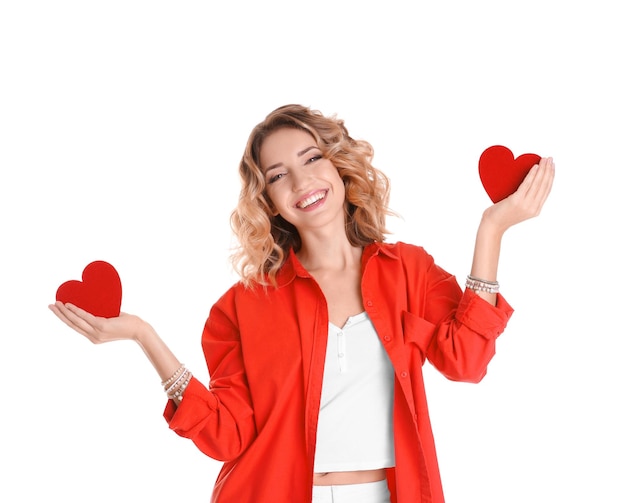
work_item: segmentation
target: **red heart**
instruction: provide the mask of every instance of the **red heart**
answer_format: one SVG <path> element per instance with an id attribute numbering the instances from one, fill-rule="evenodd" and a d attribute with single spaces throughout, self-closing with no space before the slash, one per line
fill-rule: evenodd
<path id="1" fill-rule="evenodd" d="M 71 303 L 94 315 L 109 318 L 119 316 L 121 307 L 122 289 L 120 277 L 112 265 L 103 261 L 94 261 L 86 266 L 82 274 L 82 281 L 71 280 L 64 283 L 57 289 L 56 299 L 64 303 Z"/>
<path id="2" fill-rule="evenodd" d="M 492 201 L 496 203 L 515 192 L 532 167 L 540 161 L 541 157 L 535 154 L 530 153 L 524 154 L 514 159 L 513 153 L 506 147 L 497 145 L 487 148 L 481 155 L 479 161 L 479 173 L 481 181 L 487 193 Z"/>

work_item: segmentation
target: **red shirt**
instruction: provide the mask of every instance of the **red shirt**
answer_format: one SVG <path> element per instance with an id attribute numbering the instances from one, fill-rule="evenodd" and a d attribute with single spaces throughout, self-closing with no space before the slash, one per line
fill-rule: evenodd
<path id="1" fill-rule="evenodd" d="M 202 452 L 225 463 L 217 479 L 212 498 L 213 503 L 276 503 L 311 502 L 312 494 L 314 453 L 329 321 L 326 300 L 318 285 L 292 252 L 277 276 L 278 286 L 245 288 L 238 283 L 225 293 L 212 308 L 202 336 L 202 345 L 211 378 L 208 388 L 193 378 L 179 407 L 169 401 L 164 414 L 171 429 L 181 436 L 192 439 Z M 513 310 L 499 294 L 495 308 L 470 290 L 462 291 L 455 278 L 440 268 L 422 248 L 402 243 L 392 244 L 375 243 L 365 248 L 362 259 L 362 296 L 364 305 L 395 370 L 394 397 L 394 439 L 396 466 L 388 470 L 388 481 L 393 501 L 399 503 L 433 502 L 440 503 L 444 500 L 423 382 L 422 367 L 426 358 L 449 379 L 476 383 L 484 377 L 488 363 L 495 353 L 495 339 L 504 329 Z"/>

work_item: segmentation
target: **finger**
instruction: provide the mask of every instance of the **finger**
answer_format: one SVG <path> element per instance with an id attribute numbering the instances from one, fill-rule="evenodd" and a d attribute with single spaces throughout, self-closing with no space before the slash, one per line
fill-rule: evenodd
<path id="1" fill-rule="evenodd" d="M 65 306 L 67 309 L 77 317 L 86 322 L 90 325 L 95 325 L 97 321 L 97 317 L 88 312 L 81 308 L 75 305 L 70 303 L 66 303 Z"/>
<path id="2" fill-rule="evenodd" d="M 538 196 L 540 201 L 542 205 L 546 200 L 552 189 L 555 173 L 555 166 L 552 158 L 549 158 L 544 170 L 544 174 L 540 188 Z"/>
<path id="3" fill-rule="evenodd" d="M 545 167 L 548 161 L 548 158 L 543 158 L 531 168 L 520 186 L 526 188 L 525 195 L 527 195 L 530 193 L 534 194 L 536 188 L 543 176 L 545 171 Z"/>
<path id="4" fill-rule="evenodd" d="M 68 312 L 66 316 L 88 334 L 94 335 L 94 332 L 102 330 L 101 323 L 97 317 L 86 311 L 68 302 L 65 306 L 66 306 Z"/>
<path id="5" fill-rule="evenodd" d="M 88 338 L 91 342 L 95 343 L 99 342 L 97 335 L 101 330 L 101 323 L 99 319 L 86 311 L 70 303 L 67 303 L 59 307 L 59 309 L 71 325 L 70 326 L 83 335 Z"/>
<path id="6" fill-rule="evenodd" d="M 533 185 L 538 173 L 540 168 L 540 164 L 535 164 L 529 171 L 526 175 L 522 182 L 519 186 L 516 192 L 522 197 L 527 197 Z"/>
<path id="7" fill-rule="evenodd" d="M 533 203 L 542 206 L 546 199 L 551 189 L 554 176 L 554 164 L 552 158 L 546 158 L 541 160 L 535 179 L 533 181 L 533 185 L 531 190 Z"/>
<path id="8" fill-rule="evenodd" d="M 554 164 L 552 158 L 543 158 L 539 164 L 536 173 L 528 190 L 527 197 L 527 202 L 529 210 L 535 215 L 539 214 L 551 190 L 554 174 Z"/>
<path id="9" fill-rule="evenodd" d="M 49 309 L 66 325 L 73 330 L 78 332 L 82 335 L 88 337 L 88 336 L 81 327 L 80 327 L 68 316 L 72 313 L 60 302 L 56 302 L 55 304 L 49 305 Z"/>

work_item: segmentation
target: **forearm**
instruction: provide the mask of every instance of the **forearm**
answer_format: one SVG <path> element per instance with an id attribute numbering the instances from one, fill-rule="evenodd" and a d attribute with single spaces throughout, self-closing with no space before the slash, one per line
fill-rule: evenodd
<path id="1" fill-rule="evenodd" d="M 162 382 L 164 382 L 171 378 L 181 367 L 181 363 L 155 331 L 151 325 L 145 323 L 137 332 L 135 339 L 146 355 L 160 377 Z"/>
<path id="2" fill-rule="evenodd" d="M 472 277 L 491 282 L 497 281 L 497 275 L 501 246 L 502 237 L 504 232 L 491 223 L 488 219 L 483 216 L 477 232 L 471 270 L 470 274 Z M 496 294 L 482 291 L 475 292 L 484 299 L 494 305 L 496 304 Z"/>
<path id="3" fill-rule="evenodd" d="M 58 301 L 48 307 L 60 320 L 95 344 L 123 340 L 133 340 L 139 344 L 161 378 L 169 397 L 178 400 L 192 376 L 181 365 L 179 361 L 161 339 L 151 325 L 134 315 L 122 313 L 117 317 L 109 318 L 97 317 L 76 306 Z"/>
<path id="4" fill-rule="evenodd" d="M 493 282 L 497 280 L 497 273 L 502 237 L 505 231 L 514 225 L 526 220 L 538 216 L 550 192 L 554 176 L 554 164 L 552 158 L 542 158 L 539 164 L 533 167 L 515 193 L 493 205 L 484 212 L 477 232 L 473 263 L 470 275 L 488 282 Z M 494 305 L 496 301 L 496 294 L 478 291 L 479 295 Z"/>

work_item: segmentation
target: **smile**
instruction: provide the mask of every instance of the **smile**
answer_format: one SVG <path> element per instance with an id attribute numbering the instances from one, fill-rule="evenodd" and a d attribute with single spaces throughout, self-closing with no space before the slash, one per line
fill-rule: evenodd
<path id="1" fill-rule="evenodd" d="M 327 190 L 322 190 L 324 191 L 319 191 L 299 201 L 295 206 L 300 209 L 304 209 L 318 202 L 326 197 Z"/>

